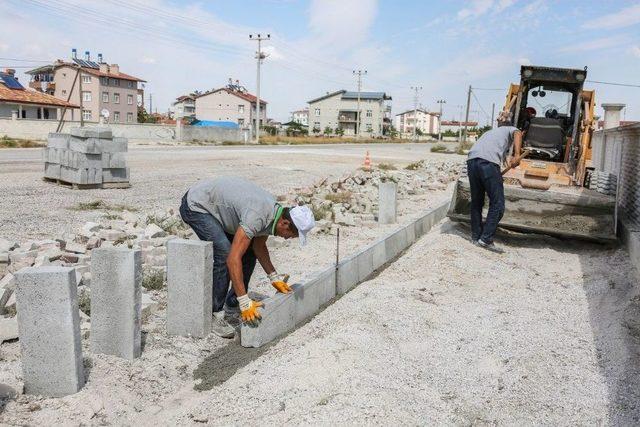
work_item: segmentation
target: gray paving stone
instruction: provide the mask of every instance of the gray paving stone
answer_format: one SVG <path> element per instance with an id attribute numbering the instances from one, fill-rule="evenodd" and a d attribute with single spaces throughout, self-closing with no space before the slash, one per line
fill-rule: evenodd
<path id="1" fill-rule="evenodd" d="M 319 272 L 308 279 L 305 283 L 308 287 L 317 286 L 318 302 L 319 306 L 323 306 L 336 297 L 336 271 L 334 265 Z"/>
<path id="2" fill-rule="evenodd" d="M 167 279 L 168 291 L 167 314 L 167 332 L 171 335 L 193 336 L 201 338 L 206 336 L 210 333 L 212 324 L 213 243 L 196 240 L 172 239 L 167 242 Z"/>
<path id="3" fill-rule="evenodd" d="M 358 265 L 358 284 L 364 281 L 374 272 L 373 263 L 373 252 L 374 252 L 372 247 L 367 247 L 356 255 L 356 261 Z"/>
<path id="4" fill-rule="evenodd" d="M 61 175 L 61 164 L 45 163 L 44 172 L 44 176 L 45 178 L 56 179 L 60 179 Z"/>
<path id="5" fill-rule="evenodd" d="M 79 127 L 70 129 L 70 135 L 81 138 L 99 138 L 110 139 L 113 137 L 112 132 L 110 128 L 105 126 L 93 126 L 89 127 Z"/>
<path id="6" fill-rule="evenodd" d="M 116 137 L 108 140 L 103 138 L 99 143 L 101 147 L 101 151 L 105 153 L 122 153 L 128 151 L 128 142 L 127 138 Z"/>
<path id="7" fill-rule="evenodd" d="M 102 169 L 102 182 L 129 182 L 129 168 L 119 168 L 117 169 Z"/>
<path id="8" fill-rule="evenodd" d="M 131 360 L 140 356 L 141 352 L 141 301 L 142 263 L 140 250 L 112 247 L 110 248 L 97 248 L 92 251 L 91 270 L 91 350 L 95 353 L 107 354 Z"/>
<path id="9" fill-rule="evenodd" d="M 68 149 L 69 145 L 69 135 L 61 133 L 49 133 L 47 140 L 47 146 L 51 148 L 64 149 Z"/>
<path id="10" fill-rule="evenodd" d="M 313 281 L 300 284 L 293 284 L 292 287 L 294 295 L 294 323 L 297 325 L 314 316 L 319 311 L 320 303 L 320 294 L 323 290 L 321 287 L 321 283 L 316 281 Z"/>
<path id="11" fill-rule="evenodd" d="M 359 282 L 358 263 L 356 256 L 351 256 L 341 261 L 338 265 L 337 284 L 336 283 L 337 294 L 344 294 L 353 288 Z"/>
<path id="12" fill-rule="evenodd" d="M 378 269 L 387 263 L 386 246 L 385 239 L 382 239 L 371 245 L 372 251 L 372 265 L 374 270 Z"/>
<path id="13" fill-rule="evenodd" d="M 378 222 L 382 224 L 389 224 L 396 223 L 397 219 L 397 184 L 393 182 L 379 183 L 379 203 Z"/>
<path id="14" fill-rule="evenodd" d="M 16 274 L 17 311 L 25 393 L 54 397 L 59 397 L 74 393 L 80 390 L 84 384 L 84 375 L 79 323 L 79 315 L 75 274 L 72 268 L 51 266 L 24 268 Z"/>
<path id="15" fill-rule="evenodd" d="M 263 301 L 264 305 L 261 309 L 262 320 L 257 327 L 249 326 L 243 323 L 241 326 L 241 345 L 244 347 L 259 347 L 292 330 L 295 326 L 295 299 L 293 293 L 287 294 L 281 294 L 279 293 Z"/>
<path id="16" fill-rule="evenodd" d="M 73 152 L 87 153 L 92 154 L 99 154 L 102 152 L 100 146 L 96 143 L 94 139 L 83 139 L 71 137 L 69 141 L 69 150 Z"/>

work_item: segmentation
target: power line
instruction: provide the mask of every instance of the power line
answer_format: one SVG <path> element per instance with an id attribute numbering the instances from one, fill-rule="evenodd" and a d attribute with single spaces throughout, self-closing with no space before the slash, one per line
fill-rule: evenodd
<path id="1" fill-rule="evenodd" d="M 640 88 L 640 85 L 630 84 L 621 83 L 609 82 L 598 81 L 590 80 L 586 80 L 586 82 L 591 83 L 601 84 L 608 85 L 620 86 L 625 87 L 631 87 Z"/>
<path id="2" fill-rule="evenodd" d="M 14 61 L 19 62 L 39 62 L 48 63 L 52 61 L 48 60 L 35 60 L 20 58 L 14 58 L 0 57 L 0 60 Z"/>
<path id="3" fill-rule="evenodd" d="M 478 104 L 478 105 L 483 113 L 484 113 L 486 118 L 489 119 L 490 116 L 489 115 L 484 109 L 476 95 L 472 90 L 472 95 Z M 475 89 L 474 87 L 473 89 Z"/>

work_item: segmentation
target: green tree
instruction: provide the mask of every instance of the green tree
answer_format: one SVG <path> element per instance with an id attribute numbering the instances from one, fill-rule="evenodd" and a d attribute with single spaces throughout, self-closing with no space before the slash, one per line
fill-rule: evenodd
<path id="1" fill-rule="evenodd" d="M 331 127 L 327 126 L 326 126 L 323 133 L 327 136 L 332 134 L 333 133 L 333 129 Z"/>

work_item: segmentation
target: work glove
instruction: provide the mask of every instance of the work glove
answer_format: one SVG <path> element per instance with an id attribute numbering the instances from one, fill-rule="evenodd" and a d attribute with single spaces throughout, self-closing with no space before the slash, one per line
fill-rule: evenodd
<path id="1" fill-rule="evenodd" d="M 245 295 L 237 297 L 241 313 L 241 317 L 243 322 L 251 326 L 256 326 L 260 323 L 261 319 L 261 315 L 257 308 L 262 307 L 263 304 L 260 302 L 256 302 L 252 300 L 245 293 Z"/>
<path id="2" fill-rule="evenodd" d="M 288 293 L 292 291 L 291 287 L 287 283 L 289 276 L 288 274 L 279 274 L 275 271 L 268 275 L 270 281 L 272 285 L 278 292 L 283 293 Z"/>

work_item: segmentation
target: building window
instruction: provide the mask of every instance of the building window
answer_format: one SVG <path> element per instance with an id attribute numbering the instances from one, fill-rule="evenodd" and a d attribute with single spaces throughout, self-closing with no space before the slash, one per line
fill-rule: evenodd
<path id="1" fill-rule="evenodd" d="M 133 121 L 133 113 L 129 112 L 127 114 L 127 123 L 132 123 Z"/>
<path id="2" fill-rule="evenodd" d="M 62 95 L 66 95 L 67 93 L 67 91 L 66 90 L 62 90 Z"/>
<path id="3" fill-rule="evenodd" d="M 92 115 L 91 110 L 86 110 L 86 109 L 82 111 L 82 114 L 83 120 L 88 120 L 86 121 L 92 120 Z"/>
<path id="4" fill-rule="evenodd" d="M 133 95 L 127 95 L 127 104 L 129 105 L 133 105 Z"/>
<path id="5" fill-rule="evenodd" d="M 128 88 L 133 88 L 133 83 L 132 81 L 128 81 L 127 84 L 128 84 Z"/>
<path id="6" fill-rule="evenodd" d="M 109 83 L 109 78 L 107 77 L 101 77 L 101 83 L 104 85 L 108 85 Z"/>
<path id="7" fill-rule="evenodd" d="M 240 126 L 244 126 L 245 120 L 243 118 L 239 118 L 241 119 L 238 119 L 238 125 Z"/>
<path id="8" fill-rule="evenodd" d="M 315 116 L 320 116 L 320 110 L 321 109 L 317 108 L 315 110 Z"/>
<path id="9" fill-rule="evenodd" d="M 115 86 L 120 86 L 120 80 L 118 79 L 112 78 L 111 80 L 111 84 Z"/>
<path id="10" fill-rule="evenodd" d="M 89 75 L 82 75 L 82 83 L 91 83 L 91 76 Z"/>
<path id="11" fill-rule="evenodd" d="M 372 110 L 367 110 L 366 113 L 366 117 L 372 117 Z"/>
<path id="12" fill-rule="evenodd" d="M 244 114 L 244 105 L 238 105 L 238 113 L 243 114 Z"/>
<path id="13" fill-rule="evenodd" d="M 115 104 L 119 104 L 120 102 L 120 94 L 118 93 L 114 93 L 113 96 L 114 102 Z"/>
<path id="14" fill-rule="evenodd" d="M 367 124 L 366 127 L 366 131 L 368 132 L 372 132 L 373 130 L 372 126 L 371 124 Z"/>
<path id="15" fill-rule="evenodd" d="M 109 101 L 109 93 L 107 92 L 102 92 L 102 102 L 104 103 L 108 103 Z"/>
<path id="16" fill-rule="evenodd" d="M 114 122 L 119 123 L 120 121 L 120 112 L 115 111 L 113 116 Z"/>
<path id="17" fill-rule="evenodd" d="M 91 93 L 90 91 L 84 91 L 83 90 L 82 95 L 83 102 L 91 102 L 92 98 Z"/>
<path id="18" fill-rule="evenodd" d="M 315 128 L 319 129 L 320 127 L 320 122 L 314 122 L 314 128 Z"/>

